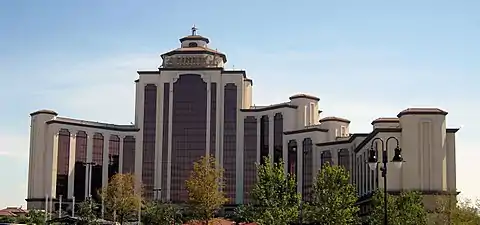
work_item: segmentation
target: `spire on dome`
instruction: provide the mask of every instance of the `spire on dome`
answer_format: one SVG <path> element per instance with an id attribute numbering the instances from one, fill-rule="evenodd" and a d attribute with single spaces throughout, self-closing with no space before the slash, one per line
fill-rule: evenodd
<path id="1" fill-rule="evenodd" d="M 196 36 L 197 34 L 196 33 L 198 29 L 195 25 L 196 24 L 194 24 L 191 29 L 192 33 L 191 36 Z"/>

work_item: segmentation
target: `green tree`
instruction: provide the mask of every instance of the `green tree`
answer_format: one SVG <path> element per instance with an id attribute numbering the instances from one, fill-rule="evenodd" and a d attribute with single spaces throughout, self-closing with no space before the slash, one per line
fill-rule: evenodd
<path id="1" fill-rule="evenodd" d="M 15 219 L 15 223 L 20 224 L 31 224 L 30 221 L 30 220 L 27 216 L 21 215 L 19 217 L 18 215 Z"/>
<path id="2" fill-rule="evenodd" d="M 295 221 L 298 217 L 298 208 L 300 199 L 300 195 L 296 189 L 296 181 L 294 176 L 285 172 L 283 162 L 277 163 L 272 163 L 268 157 L 264 157 L 265 164 L 257 165 L 258 176 L 258 180 L 251 193 L 253 204 L 248 206 L 246 211 L 251 215 L 256 223 L 264 225 L 284 225 Z"/>
<path id="3" fill-rule="evenodd" d="M 135 189 L 135 178 L 133 174 L 115 174 L 111 179 L 107 186 L 103 188 L 100 194 L 104 202 L 106 208 L 111 215 L 110 217 L 114 220 L 120 222 L 122 225 L 128 218 L 133 217 L 138 214 L 138 210 L 141 206 L 142 202 L 141 192 L 141 188 Z"/>
<path id="4" fill-rule="evenodd" d="M 179 209 L 175 205 L 153 201 L 146 204 L 142 212 L 142 220 L 143 224 L 147 224 L 168 225 L 173 223 L 171 222 L 179 222 L 181 218 L 177 216 L 179 213 Z"/>
<path id="5" fill-rule="evenodd" d="M 355 224 L 358 220 L 357 213 L 360 209 L 355 204 L 357 200 L 355 189 L 349 181 L 349 174 L 343 167 L 337 166 L 330 166 L 327 162 L 318 173 L 313 187 L 312 202 L 307 205 L 306 210 L 306 221 L 329 225 L 338 225 Z"/>
<path id="6" fill-rule="evenodd" d="M 6 216 L 0 216 L 0 223 L 13 223 L 15 222 L 15 218 L 14 217 Z"/>
<path id="7" fill-rule="evenodd" d="M 32 209 L 34 210 L 29 210 L 27 215 L 28 219 L 27 225 L 28 224 L 32 224 L 41 225 L 45 224 L 45 212 L 41 212 L 43 211 Z"/>
<path id="8" fill-rule="evenodd" d="M 218 168 L 215 158 L 210 156 L 206 156 L 194 163 L 194 167 L 189 179 L 186 182 L 186 186 L 188 193 L 190 203 L 194 212 L 203 220 L 207 223 L 221 207 L 224 204 L 228 201 L 223 190 L 224 186 L 223 169 Z"/>
<path id="9" fill-rule="evenodd" d="M 427 224 L 427 213 L 425 208 L 423 204 L 423 198 L 420 193 L 416 192 L 404 192 L 397 196 L 388 195 L 387 198 L 388 224 L 391 225 L 403 225 L 407 224 L 418 225 L 423 225 Z M 384 212 L 384 191 L 378 191 L 374 194 L 372 202 L 373 209 L 368 219 L 370 224 L 374 225 L 378 225 L 383 224 Z"/>
<path id="10" fill-rule="evenodd" d="M 77 214 L 80 220 L 80 224 L 90 225 L 94 225 L 98 224 L 97 219 L 98 219 L 96 214 L 95 213 L 95 212 L 98 208 L 98 206 L 93 200 L 89 199 L 86 200 L 78 204 L 78 212 Z"/>
<path id="11" fill-rule="evenodd" d="M 455 195 L 448 196 L 442 196 L 437 197 L 437 206 L 436 211 L 430 218 L 430 224 L 439 225 L 449 224 L 450 225 L 476 225 L 480 224 L 480 202 L 478 201 L 474 204 L 471 200 L 465 199 L 458 201 L 457 200 Z"/>

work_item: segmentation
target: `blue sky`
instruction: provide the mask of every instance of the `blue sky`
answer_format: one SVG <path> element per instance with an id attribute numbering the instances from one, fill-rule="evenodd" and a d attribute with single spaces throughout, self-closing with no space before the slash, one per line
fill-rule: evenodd
<path id="1" fill-rule="evenodd" d="M 345 117 L 352 120 L 351 132 L 368 132 L 371 128 L 370 122 L 377 117 L 394 116 L 404 108 L 415 106 L 435 106 L 449 111 L 447 122 L 449 126 L 462 128 L 457 134 L 457 185 L 463 195 L 472 198 L 480 197 L 480 181 L 471 178 L 470 173 L 480 170 L 478 144 L 474 135 L 480 121 L 477 117 L 480 77 L 480 43 L 480 2 L 469 0 L 432 0 L 376 1 L 372 0 L 316 1 L 216 1 L 210 0 L 198 1 L 94 0 L 72 1 L 48 0 L 40 1 L 12 0 L 0 2 L 0 76 L 4 79 L 0 84 L 0 176 L 4 181 L 0 187 L 0 207 L 11 205 L 25 205 L 28 159 L 29 113 L 42 108 L 54 109 L 62 116 L 116 123 L 130 123 L 133 119 L 134 81 L 138 69 L 156 69 L 161 62 L 159 54 L 179 46 L 178 38 L 188 34 L 193 23 L 199 27 L 199 33 L 211 38 L 211 46 L 227 54 L 228 66 L 247 70 L 247 75 L 254 80 L 254 100 L 256 104 L 268 104 L 285 101 L 294 93 L 303 92 L 321 97 L 320 106 L 324 114 Z"/>

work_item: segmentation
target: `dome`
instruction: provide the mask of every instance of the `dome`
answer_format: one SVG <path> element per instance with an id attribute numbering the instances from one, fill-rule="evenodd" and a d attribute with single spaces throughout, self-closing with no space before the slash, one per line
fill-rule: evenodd
<path id="1" fill-rule="evenodd" d="M 209 39 L 196 33 L 198 29 L 194 25 L 191 29 L 192 31 L 191 35 L 186 36 L 180 39 L 181 47 L 165 53 L 161 55 L 163 62 L 161 68 L 203 68 L 222 67 L 227 61 L 226 55 L 216 50 L 212 49 L 208 47 Z"/>

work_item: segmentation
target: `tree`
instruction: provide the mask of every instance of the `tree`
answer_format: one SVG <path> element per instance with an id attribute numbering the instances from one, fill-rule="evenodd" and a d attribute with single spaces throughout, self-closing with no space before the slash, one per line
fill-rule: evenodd
<path id="1" fill-rule="evenodd" d="M 265 157 L 265 163 L 257 166 L 258 176 L 258 180 L 251 193 L 253 205 L 246 206 L 247 208 L 246 212 L 253 217 L 255 223 L 267 225 L 283 225 L 295 221 L 298 217 L 298 208 L 300 199 L 300 195 L 296 189 L 296 181 L 294 175 L 287 174 L 284 169 L 284 164 L 282 161 L 279 163 L 272 163 L 268 157 Z"/>
<path id="2" fill-rule="evenodd" d="M 455 195 L 449 195 L 445 196 L 441 196 L 437 197 L 437 206 L 435 214 L 432 215 L 430 219 L 430 224 L 441 225 L 445 224 L 456 225 L 475 225 L 480 224 L 480 202 L 478 201 L 474 204 L 471 200 L 467 199 L 457 200 Z"/>
<path id="3" fill-rule="evenodd" d="M 15 222 L 15 218 L 10 216 L 0 216 L 0 223 L 13 223 Z"/>
<path id="4" fill-rule="evenodd" d="M 45 212 L 43 212 L 39 210 L 36 210 L 32 209 L 34 210 L 29 210 L 27 215 L 28 219 L 28 220 L 27 224 L 31 224 L 42 225 L 45 223 Z"/>
<path id="5" fill-rule="evenodd" d="M 97 216 L 95 212 L 98 207 L 98 206 L 93 200 L 89 199 L 86 200 L 78 204 L 78 212 L 77 214 L 80 220 L 80 224 L 90 225 L 94 225 L 98 224 L 97 220 Z"/>
<path id="6" fill-rule="evenodd" d="M 330 166 L 328 163 L 323 165 L 321 170 L 319 171 L 314 184 L 311 203 L 306 206 L 306 217 L 307 221 L 328 225 L 337 225 L 353 224 L 358 221 L 357 213 L 360 209 L 355 204 L 357 200 L 355 189 L 352 184 L 349 183 L 349 174 L 343 167 L 337 166 Z"/>
<path id="7" fill-rule="evenodd" d="M 188 193 L 190 204 L 199 217 L 208 223 L 209 220 L 213 218 L 215 212 L 220 209 L 222 205 L 228 201 L 223 190 L 224 186 L 223 169 L 218 169 L 215 158 L 210 156 L 206 156 L 194 163 L 194 167 L 189 179 L 186 182 L 186 186 Z"/>
<path id="8" fill-rule="evenodd" d="M 161 203 L 154 201 L 153 201 L 146 204 L 144 209 L 142 212 L 142 220 L 143 224 L 150 224 L 167 225 L 172 224 L 173 221 L 177 222 L 181 219 L 177 216 L 179 213 L 179 209 L 175 206 L 171 204 Z"/>
<path id="9" fill-rule="evenodd" d="M 388 224 L 395 225 L 413 224 L 418 225 L 423 225 L 427 224 L 427 213 L 422 200 L 423 198 L 420 193 L 416 192 L 403 192 L 399 196 L 395 196 L 387 195 L 387 202 Z M 383 224 L 384 212 L 384 191 L 378 191 L 374 194 L 372 202 L 373 209 L 368 219 L 370 224 L 375 225 L 379 224 Z"/>
<path id="10" fill-rule="evenodd" d="M 118 218 L 118 221 L 122 224 L 127 219 L 132 216 L 136 215 L 137 212 L 142 203 L 141 191 L 139 190 L 142 188 L 135 189 L 135 178 L 133 174 L 115 174 L 111 179 L 107 186 L 103 188 L 100 194 L 104 201 L 105 206 L 109 213 L 113 214 L 112 218 L 115 220 Z"/>

